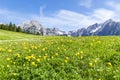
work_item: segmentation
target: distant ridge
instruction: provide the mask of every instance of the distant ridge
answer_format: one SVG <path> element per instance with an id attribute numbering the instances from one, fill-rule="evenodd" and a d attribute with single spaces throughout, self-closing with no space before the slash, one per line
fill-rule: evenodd
<path id="1" fill-rule="evenodd" d="M 73 31 L 69 31 L 69 34 L 72 36 L 97 36 L 95 35 L 102 36 L 115 35 L 120 35 L 120 22 L 116 22 L 111 19 L 110 19 L 106 21 L 105 22 L 100 24 L 96 23 L 92 25 L 87 27 L 88 28 L 77 29 L 79 30 L 72 32 Z"/>
<path id="2" fill-rule="evenodd" d="M 22 32 L 35 34 L 44 36 L 48 35 L 49 36 L 101 36 L 116 35 L 120 35 L 120 22 L 112 21 L 114 20 L 110 19 L 108 20 L 107 20 L 103 23 L 96 23 L 87 27 L 88 28 L 82 28 L 75 31 L 69 31 L 67 32 L 59 30 L 61 29 L 55 28 L 47 28 L 42 26 L 39 22 L 35 20 L 31 20 L 23 23 L 18 26 L 22 29 Z M 0 23 L 0 24 L 4 24 L 2 23 Z"/>
<path id="3" fill-rule="evenodd" d="M 39 22 L 35 20 L 31 20 L 31 21 L 24 22 L 24 23 L 20 25 L 23 31 L 25 32 L 34 34 L 39 33 L 44 36 L 46 35 L 55 36 L 60 35 L 64 35 L 65 33 L 65 32 L 60 30 L 57 28 L 46 28 L 42 26 Z"/>

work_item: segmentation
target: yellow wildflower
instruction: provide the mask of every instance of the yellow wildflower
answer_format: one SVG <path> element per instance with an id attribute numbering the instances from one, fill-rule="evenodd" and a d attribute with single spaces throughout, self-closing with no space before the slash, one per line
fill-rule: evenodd
<path id="1" fill-rule="evenodd" d="M 67 61 L 69 60 L 64 60 L 65 63 L 69 62 Z"/>
<path id="2" fill-rule="evenodd" d="M 30 58 L 28 56 L 24 58 L 27 60 Z"/>
<path id="3" fill-rule="evenodd" d="M 27 47 L 24 47 L 25 50 L 27 50 Z"/>
<path id="4" fill-rule="evenodd" d="M 8 52 L 11 53 L 12 51 L 13 50 L 9 49 Z"/>
<path id="5" fill-rule="evenodd" d="M 17 54 L 17 57 L 20 57 L 20 54 Z"/>
<path id="6" fill-rule="evenodd" d="M 66 49 L 63 50 L 66 51 Z"/>
<path id="7" fill-rule="evenodd" d="M 15 76 L 18 74 L 14 73 L 12 74 Z"/>
<path id="8" fill-rule="evenodd" d="M 102 41 L 98 41 L 99 45 L 101 42 Z"/>
<path id="9" fill-rule="evenodd" d="M 48 56 L 43 56 L 44 59 L 48 58 L 46 57 Z"/>
<path id="10" fill-rule="evenodd" d="M 7 58 L 7 61 L 10 61 L 11 59 L 12 58 Z"/>
<path id="11" fill-rule="evenodd" d="M 43 48 L 42 51 L 45 51 L 45 48 Z"/>
<path id="12" fill-rule="evenodd" d="M 56 56 L 58 56 L 58 53 L 55 53 Z"/>
<path id="13" fill-rule="evenodd" d="M 83 59 L 83 56 L 81 54 L 80 58 Z"/>
<path id="14" fill-rule="evenodd" d="M 22 65 L 25 66 L 25 64 Z"/>
<path id="15" fill-rule="evenodd" d="M 93 63 L 90 62 L 89 65 L 91 68 L 93 65 Z"/>
<path id="16" fill-rule="evenodd" d="M 39 62 L 40 62 L 40 59 L 35 59 Z"/>
<path id="17" fill-rule="evenodd" d="M 13 64 L 16 64 L 16 62 L 13 62 Z"/>
<path id="18" fill-rule="evenodd" d="M 93 43 L 90 43 L 91 46 L 93 46 Z"/>
<path id="19" fill-rule="evenodd" d="M 35 48 L 36 49 L 38 49 L 36 45 Z"/>
<path id="20" fill-rule="evenodd" d="M 30 57 L 30 58 L 35 59 L 35 57 L 33 53 Z"/>
<path id="21" fill-rule="evenodd" d="M 30 52 L 31 52 L 30 48 L 29 51 Z"/>
<path id="22" fill-rule="evenodd" d="M 66 57 L 67 60 L 70 58 Z"/>
<path id="23" fill-rule="evenodd" d="M 8 68 L 11 66 L 7 65 L 7 69 Z"/>
<path id="24" fill-rule="evenodd" d="M 31 65 L 36 65 L 35 62 L 31 62 Z"/>
<path id="25" fill-rule="evenodd" d="M 74 55 L 78 56 L 80 53 L 78 52 Z"/>
<path id="26" fill-rule="evenodd" d="M 57 47 L 58 50 L 61 48 Z"/>
<path id="27" fill-rule="evenodd" d="M 97 63 L 97 60 L 95 58 L 94 62 Z"/>
<path id="28" fill-rule="evenodd" d="M 110 66 L 112 66 L 111 62 L 106 63 Z"/>
<path id="29" fill-rule="evenodd" d="M 54 58 L 52 55 L 52 60 Z"/>
<path id="30" fill-rule="evenodd" d="M 13 55 L 16 57 L 20 57 L 20 54 L 17 53 Z"/>
<path id="31" fill-rule="evenodd" d="M 34 49 L 34 46 L 31 46 L 31 49 Z"/>
<path id="32" fill-rule="evenodd" d="M 80 51 L 81 54 L 83 54 L 83 51 Z"/>

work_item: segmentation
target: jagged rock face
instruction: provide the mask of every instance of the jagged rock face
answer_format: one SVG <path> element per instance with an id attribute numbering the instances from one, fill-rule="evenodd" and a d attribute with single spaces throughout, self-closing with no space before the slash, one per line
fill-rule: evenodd
<path id="1" fill-rule="evenodd" d="M 102 24 L 102 30 L 97 34 L 100 35 L 120 35 L 120 23 L 119 22 L 115 22 L 111 20 L 112 21 L 110 21 L 106 23 L 106 22 Z"/>
<path id="2" fill-rule="evenodd" d="M 62 35 L 66 32 L 60 30 L 56 28 L 50 29 L 52 28 L 47 28 L 46 30 L 46 34 L 49 35 L 55 36 L 58 35 Z"/>
<path id="3" fill-rule="evenodd" d="M 78 29 L 75 33 L 74 31 L 74 35 L 76 32 L 77 36 L 86 36 L 99 35 L 99 36 L 106 35 L 120 35 L 120 22 L 117 22 L 111 20 L 111 19 L 109 20 L 108 20 L 101 24 L 97 24 L 97 23 L 92 25 L 85 29 L 84 28 L 80 29 Z"/>
<path id="4" fill-rule="evenodd" d="M 69 30 L 68 35 L 74 36 L 78 36 L 78 33 L 75 31 L 70 31 Z"/>
<path id="5" fill-rule="evenodd" d="M 100 35 L 120 35 L 120 22 L 117 22 L 111 20 L 111 19 L 109 20 L 108 20 L 103 23 L 99 24 L 97 23 L 92 25 L 87 28 L 78 29 L 77 31 L 68 31 L 70 32 L 66 33 L 65 32 L 60 30 L 56 28 L 45 28 L 40 24 L 39 23 L 39 22 L 34 20 L 27 22 L 23 23 L 21 27 L 23 30 L 23 31 L 35 34 L 38 32 L 42 35 L 48 35 L 53 36 L 60 35 L 64 35 L 79 36 L 85 36 Z"/>
<path id="6" fill-rule="evenodd" d="M 62 35 L 66 32 L 64 32 L 56 28 L 51 29 L 53 28 L 44 28 L 41 24 L 40 25 L 38 21 L 32 20 L 33 21 L 29 21 L 22 24 L 21 27 L 24 32 L 35 34 L 38 32 L 42 35 L 44 36 L 45 35 L 55 36 L 56 35 Z"/>
<path id="7" fill-rule="evenodd" d="M 84 28 L 80 29 L 78 29 L 77 32 L 77 36 L 83 36 L 87 35 L 87 30 Z"/>
<path id="8" fill-rule="evenodd" d="M 23 31 L 30 33 L 35 34 L 38 32 L 42 33 L 39 31 L 42 31 L 43 27 L 40 25 L 38 21 L 33 20 L 28 22 L 23 23 L 21 27 L 22 27 Z"/>

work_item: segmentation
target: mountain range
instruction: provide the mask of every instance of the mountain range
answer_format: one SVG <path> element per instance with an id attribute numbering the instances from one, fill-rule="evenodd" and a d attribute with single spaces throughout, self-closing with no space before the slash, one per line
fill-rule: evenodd
<path id="1" fill-rule="evenodd" d="M 42 26 L 39 22 L 35 20 L 30 20 L 32 21 L 28 21 L 21 24 L 20 27 L 22 28 L 23 32 L 31 33 L 34 34 L 39 33 L 44 36 L 47 35 L 51 36 L 55 36 L 64 35 L 65 33 L 65 31 L 62 31 L 57 28 L 46 28 Z"/>
<path id="2" fill-rule="evenodd" d="M 96 23 L 87 27 L 88 28 L 82 28 L 75 31 L 70 31 L 68 32 L 62 31 L 57 28 L 46 28 L 41 25 L 38 21 L 33 20 L 26 22 L 25 21 L 22 25 L 21 23 L 21 29 L 22 27 L 23 31 L 28 32 L 35 34 L 38 32 L 42 35 L 44 36 L 45 35 L 52 35 L 50 36 L 62 35 L 77 36 L 96 36 L 96 35 L 100 36 L 115 35 L 120 35 L 120 22 L 112 21 L 114 20 L 110 19 L 106 21 L 103 23 L 99 23 L 101 24 Z"/>

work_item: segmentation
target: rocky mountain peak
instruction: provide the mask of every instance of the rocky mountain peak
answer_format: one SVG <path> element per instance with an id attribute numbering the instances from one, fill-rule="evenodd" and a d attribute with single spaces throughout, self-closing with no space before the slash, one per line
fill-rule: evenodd
<path id="1" fill-rule="evenodd" d="M 42 26 L 39 22 L 35 20 L 30 20 L 32 21 L 23 22 L 25 23 L 21 24 L 21 28 L 22 28 L 24 32 L 35 34 L 39 32 L 41 35 L 63 35 L 64 33 L 64 31 L 62 31 L 57 28 L 46 28 Z"/>

